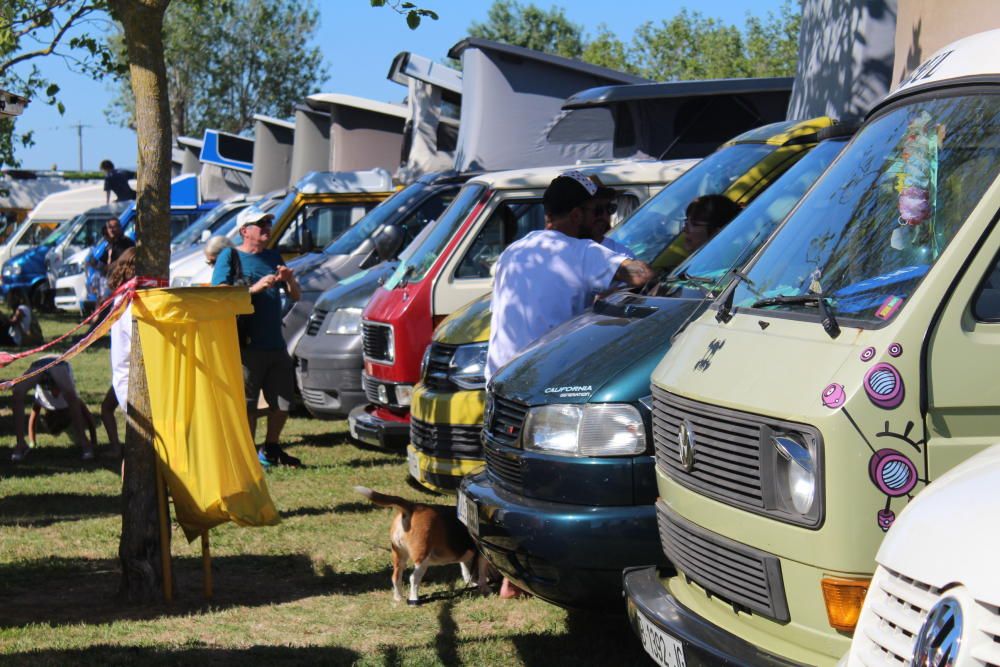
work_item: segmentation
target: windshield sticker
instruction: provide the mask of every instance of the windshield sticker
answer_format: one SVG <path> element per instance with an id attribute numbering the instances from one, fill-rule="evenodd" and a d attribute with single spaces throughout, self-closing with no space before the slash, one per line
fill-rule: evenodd
<path id="1" fill-rule="evenodd" d="M 902 297 L 894 296 L 888 296 L 882 303 L 875 312 L 875 317 L 884 320 L 889 320 L 896 312 L 901 307 L 904 300 Z"/>
<path id="2" fill-rule="evenodd" d="M 587 397 L 591 395 L 593 390 L 591 385 L 584 386 L 573 386 L 549 387 L 544 390 L 544 394 L 557 394 L 560 398 L 573 397 Z"/>

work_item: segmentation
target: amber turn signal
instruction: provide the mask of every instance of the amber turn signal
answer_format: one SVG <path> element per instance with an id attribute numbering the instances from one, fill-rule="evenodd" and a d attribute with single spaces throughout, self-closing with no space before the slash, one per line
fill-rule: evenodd
<path id="1" fill-rule="evenodd" d="M 822 578 L 821 584 L 830 626 L 839 631 L 848 632 L 853 632 L 857 624 L 866 594 L 870 584 L 870 579 L 852 579 Z"/>

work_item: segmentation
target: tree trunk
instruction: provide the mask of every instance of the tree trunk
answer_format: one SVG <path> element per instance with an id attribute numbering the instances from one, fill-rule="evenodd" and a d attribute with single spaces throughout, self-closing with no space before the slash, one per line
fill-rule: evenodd
<path id="1" fill-rule="evenodd" d="M 136 270 L 138 276 L 167 277 L 169 269 L 169 212 L 171 165 L 171 128 L 162 34 L 163 18 L 170 0 L 110 0 L 111 13 L 123 26 L 135 103 L 135 116 L 138 145 L 138 178 L 136 235 L 137 247 Z M 157 514 L 156 465 L 148 394 L 140 341 L 134 323 L 131 353 L 127 427 L 124 448 L 123 515 L 119 554 L 122 570 L 119 594 L 131 602 L 152 602 L 160 599 L 162 587 L 161 549 L 170 547 L 160 543 Z"/>

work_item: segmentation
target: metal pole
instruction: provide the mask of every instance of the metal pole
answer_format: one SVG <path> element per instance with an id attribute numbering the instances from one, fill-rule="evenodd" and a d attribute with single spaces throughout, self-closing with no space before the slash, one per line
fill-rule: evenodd
<path id="1" fill-rule="evenodd" d="M 78 170 L 83 172 L 83 153 L 82 134 L 83 124 L 78 122 L 77 126 L 78 133 Z"/>

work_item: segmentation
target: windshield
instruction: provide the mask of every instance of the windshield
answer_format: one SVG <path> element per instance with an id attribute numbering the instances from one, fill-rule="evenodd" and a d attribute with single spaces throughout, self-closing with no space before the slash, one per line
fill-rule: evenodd
<path id="1" fill-rule="evenodd" d="M 477 204 L 486 187 L 478 184 L 467 184 L 459 192 L 454 200 L 434 224 L 429 225 L 425 228 L 426 234 L 421 233 L 411 245 L 406 257 L 401 257 L 401 261 L 396 270 L 385 284 L 386 289 L 393 289 L 402 282 L 415 282 L 421 280 L 452 239 L 473 208 Z"/>
<path id="2" fill-rule="evenodd" d="M 767 239 L 780 222 L 784 219 L 807 190 L 821 175 L 847 143 L 848 137 L 821 142 L 793 166 L 710 241 L 673 271 L 667 279 L 667 283 L 694 283 L 704 285 L 715 291 L 724 287 L 723 280 L 729 272 L 745 263 Z"/>
<path id="3" fill-rule="evenodd" d="M 850 320 L 857 326 L 875 326 L 894 317 L 947 246 L 995 178 L 1000 160 L 1000 96 L 986 94 L 919 101 L 889 112 L 868 124 L 765 248 L 735 292 L 734 304 L 748 308 L 764 297 L 812 295 L 824 298 L 827 306 L 839 318 Z M 779 310 L 817 311 L 816 298 L 773 306 Z"/>
<path id="4" fill-rule="evenodd" d="M 188 227 L 174 237 L 171 241 L 172 245 L 179 246 L 197 242 L 200 238 L 203 231 L 207 230 L 212 232 L 243 209 L 246 205 L 240 204 L 229 205 L 223 204 L 212 209 L 204 214 Z"/>
<path id="5" fill-rule="evenodd" d="M 47 246 L 52 246 L 58 244 L 69 232 L 80 219 L 83 215 L 78 215 L 69 220 L 65 221 L 48 234 L 42 242 L 42 245 Z"/>
<path id="6" fill-rule="evenodd" d="M 622 224 L 609 233 L 608 237 L 626 246 L 640 259 L 659 269 L 671 268 L 670 264 L 678 263 L 668 259 L 665 252 L 679 237 L 688 204 L 696 197 L 707 194 L 723 194 L 741 176 L 766 156 L 775 150 L 775 146 L 760 144 L 738 144 L 721 149 L 704 159 L 651 199 Z M 683 258 L 683 250 L 679 249 L 678 259 Z M 665 261 L 656 262 L 662 255 Z"/>
<path id="7" fill-rule="evenodd" d="M 423 183 L 415 182 L 382 202 L 325 248 L 324 252 L 328 255 L 346 255 L 351 253 L 355 250 L 367 239 L 372 236 L 373 232 L 397 213 L 402 214 L 418 200 L 429 187 Z"/>

